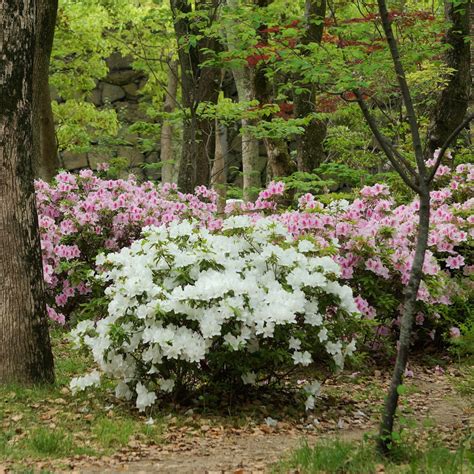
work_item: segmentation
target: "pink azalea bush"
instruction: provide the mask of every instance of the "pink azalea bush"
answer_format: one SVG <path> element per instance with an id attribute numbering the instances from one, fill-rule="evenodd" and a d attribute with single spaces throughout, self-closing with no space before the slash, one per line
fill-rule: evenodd
<path id="1" fill-rule="evenodd" d="M 362 188 L 357 199 L 350 203 L 346 201 L 333 202 L 326 206 L 316 200 L 315 196 L 307 193 L 299 198 L 298 209 L 278 214 L 271 205 L 249 205 L 233 206 L 234 212 L 253 212 L 257 220 L 262 209 L 267 209 L 296 236 L 311 235 L 318 246 L 326 250 L 342 268 L 342 277 L 354 290 L 359 311 L 368 319 L 374 320 L 376 338 L 371 344 L 377 350 L 384 338 L 391 335 L 398 328 L 403 290 L 408 281 L 416 243 L 418 200 L 404 205 L 396 205 L 387 186 L 382 184 Z M 456 300 L 466 301 L 472 291 L 472 282 L 468 279 L 473 272 L 472 262 L 467 262 L 474 234 L 473 195 L 474 165 L 464 164 L 458 166 L 454 172 L 442 165 L 437 173 L 438 189 L 431 193 L 432 206 L 429 248 L 426 254 L 423 279 L 418 295 L 419 311 L 415 320 L 418 336 L 425 335 L 432 339 L 449 330 L 439 314 Z M 271 183 L 265 195 L 274 198 L 283 195 L 281 187 Z M 458 314 L 461 319 L 467 314 Z"/>
<path id="2" fill-rule="evenodd" d="M 52 319 L 62 323 L 83 302 L 91 299 L 88 273 L 95 268 L 95 257 L 101 252 L 115 251 L 129 245 L 138 238 L 144 226 L 167 224 L 176 220 L 192 219 L 212 231 L 218 231 L 223 223 L 217 214 L 217 194 L 204 187 L 198 187 L 193 195 L 177 192 L 175 185 L 159 185 L 149 182 L 139 183 L 132 176 L 125 180 L 110 180 L 97 177 L 88 169 L 78 175 L 59 173 L 53 186 L 40 181 L 36 183 L 45 278 L 49 289 L 49 314 Z M 354 202 L 338 201 L 323 206 L 311 193 L 301 196 L 296 210 L 278 211 L 278 200 L 284 193 L 284 183 L 272 182 L 259 196 L 255 203 L 229 202 L 225 211 L 227 215 L 248 214 L 256 221 L 266 215 L 282 223 L 294 237 L 310 237 L 323 254 L 329 255 L 341 266 L 342 277 L 353 289 L 359 310 L 366 318 L 374 321 L 376 340 L 371 343 L 376 347 L 380 339 L 388 336 L 397 328 L 403 289 L 408 280 L 416 240 L 418 201 L 396 206 L 387 185 L 379 184 L 363 188 Z M 440 167 L 437 174 L 438 189 L 432 192 L 431 230 L 422 283 L 418 296 L 419 307 L 416 322 L 419 332 L 433 338 L 444 330 L 440 313 L 458 298 L 464 299 L 470 289 L 468 279 L 474 268 L 469 258 L 474 225 L 472 186 L 474 166 L 463 163 L 453 173 L 448 167 Z M 457 322 L 451 321 L 447 330 Z"/>
<path id="3" fill-rule="evenodd" d="M 86 275 L 95 267 L 95 259 L 100 251 L 114 251 L 129 245 L 139 237 L 144 226 L 163 224 L 192 217 L 212 229 L 220 225 L 220 221 L 214 217 L 217 211 L 217 196 L 215 192 L 204 187 L 197 188 L 195 194 L 184 194 L 177 191 L 175 185 L 166 184 L 158 186 L 151 182 L 138 183 L 132 175 L 127 179 L 111 180 L 99 178 L 90 170 L 82 170 L 79 175 L 63 172 L 57 175 L 54 184 L 50 185 L 40 180 L 35 183 L 40 227 L 44 274 L 49 292 L 48 312 L 51 319 L 61 323 L 83 302 L 90 298 L 91 289 Z"/>

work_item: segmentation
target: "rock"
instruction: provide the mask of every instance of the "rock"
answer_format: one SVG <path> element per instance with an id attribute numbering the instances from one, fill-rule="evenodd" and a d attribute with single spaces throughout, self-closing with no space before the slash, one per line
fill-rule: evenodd
<path id="1" fill-rule="evenodd" d="M 96 88 L 91 91 L 90 101 L 94 104 L 94 105 L 98 107 L 102 105 L 102 92 L 100 88 Z"/>
<path id="2" fill-rule="evenodd" d="M 107 65 L 109 68 L 109 70 L 115 70 L 126 69 L 130 68 L 133 58 L 131 55 L 124 56 L 118 52 L 113 52 L 106 60 Z"/>
<path id="3" fill-rule="evenodd" d="M 88 159 L 89 165 L 92 169 L 96 170 L 98 164 L 107 162 L 109 161 L 111 157 L 110 153 L 103 152 L 99 151 L 92 151 L 88 153 Z"/>
<path id="4" fill-rule="evenodd" d="M 137 85 L 134 83 L 131 83 L 123 85 L 123 88 L 126 93 L 128 98 L 136 98 L 138 95 L 138 89 L 139 91 L 138 85 Z"/>
<path id="5" fill-rule="evenodd" d="M 137 148 L 133 147 L 119 146 L 117 152 L 117 156 L 122 158 L 126 158 L 128 160 L 130 167 L 136 166 L 144 162 L 144 156 Z"/>
<path id="6" fill-rule="evenodd" d="M 126 69 L 124 70 L 112 71 L 106 76 L 105 81 L 108 83 L 120 86 L 124 86 L 125 85 L 130 84 L 139 79 L 143 75 L 140 71 L 136 71 L 132 69 Z"/>
<path id="7" fill-rule="evenodd" d="M 126 97 L 125 91 L 119 86 L 107 83 L 104 83 L 102 93 L 102 102 L 108 102 L 112 103 L 122 99 Z"/>
<path id="8" fill-rule="evenodd" d="M 64 151 L 62 154 L 62 160 L 66 169 L 69 170 L 73 170 L 88 167 L 87 153 L 80 153 L 68 151 Z"/>

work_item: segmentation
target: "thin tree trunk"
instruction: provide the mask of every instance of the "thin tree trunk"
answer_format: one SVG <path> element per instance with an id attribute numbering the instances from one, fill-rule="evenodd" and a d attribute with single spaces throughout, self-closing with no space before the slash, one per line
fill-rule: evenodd
<path id="1" fill-rule="evenodd" d="M 268 165 L 267 169 L 270 178 L 284 177 L 289 175 L 296 171 L 296 165 L 292 160 L 289 152 L 287 143 L 282 139 L 265 138 L 263 141 L 267 151 Z M 272 94 L 268 80 L 263 67 L 257 66 L 254 76 L 254 83 L 255 95 L 261 104 L 268 104 L 272 102 Z M 268 7 L 274 0 L 255 0 L 258 7 Z M 260 25 L 260 35 L 263 42 L 267 42 L 267 33 L 261 32 L 265 29 L 265 25 Z"/>
<path id="2" fill-rule="evenodd" d="M 170 183 L 174 181 L 174 167 L 173 134 L 174 126 L 165 118 L 162 127 L 160 145 L 160 159 L 163 164 L 161 175 L 163 183 Z M 169 65 L 167 84 L 167 92 L 165 95 L 164 112 L 168 114 L 174 112 L 177 97 L 178 79 L 178 65 L 176 61 L 171 61 Z"/>
<path id="3" fill-rule="evenodd" d="M 36 37 L 33 77 L 33 100 L 34 122 L 33 129 L 35 145 L 35 154 L 34 167 L 36 176 L 50 182 L 56 173 L 60 165 L 56 139 L 49 84 L 49 67 L 54 35 L 58 4 L 58 0 L 37 0 Z"/>
<path id="4" fill-rule="evenodd" d="M 215 130 L 216 128 L 215 139 L 215 155 L 211 175 L 212 186 L 219 196 L 218 203 L 218 213 L 223 213 L 225 208 L 227 189 L 226 190 L 227 182 L 227 176 L 226 161 L 228 152 L 227 133 L 227 129 L 224 124 L 219 124 L 216 119 Z"/>
<path id="5" fill-rule="evenodd" d="M 0 273 L 2 280 L 0 287 L 0 383 L 18 382 L 27 383 L 54 382 L 53 359 L 50 344 L 46 312 L 40 243 L 33 183 L 34 178 L 33 167 L 34 146 L 33 141 L 33 61 L 35 45 L 35 2 L 31 0 L 3 0 L 0 5 L 0 107 Z"/>
<path id="6" fill-rule="evenodd" d="M 243 181 L 243 196 L 245 201 L 254 201 L 257 197 L 262 184 L 259 167 L 259 141 L 248 131 L 248 126 L 252 124 L 250 120 L 243 118 L 241 124 L 241 139 L 242 159 Z M 248 68 L 242 69 L 234 69 L 232 71 L 240 102 L 247 102 L 255 99 L 255 93 L 253 81 L 253 71 Z"/>
<path id="7" fill-rule="evenodd" d="M 310 172 L 319 166 L 323 161 L 325 157 L 323 143 L 326 137 L 327 127 L 326 121 L 313 118 L 304 128 L 304 132 L 296 137 L 297 155 L 297 165 L 299 171 Z M 305 32 L 301 40 L 302 46 L 321 42 L 324 29 L 324 20 L 326 12 L 326 0 L 306 0 L 305 5 L 305 21 L 306 23 Z M 310 84 L 303 84 L 304 89 L 301 94 L 295 94 L 294 100 L 295 110 L 295 116 L 299 118 L 303 118 L 315 113 L 316 101 L 317 99 L 315 86 Z M 295 78 L 301 81 L 301 77 Z M 305 50 L 302 54 L 306 54 Z"/>
<path id="8" fill-rule="evenodd" d="M 467 40 L 470 34 L 470 14 L 472 6 L 470 1 L 455 8 L 452 1 L 445 0 L 445 18 L 452 23 L 446 34 L 445 41 L 449 48 L 445 55 L 445 64 L 456 71 L 449 78 L 448 86 L 440 94 L 433 115 L 432 122 L 429 127 L 425 154 L 427 158 L 432 157 L 434 151 L 442 146 L 449 136 L 464 119 L 469 104 L 471 84 L 471 57 L 470 44 Z"/>
<path id="9" fill-rule="evenodd" d="M 247 127 L 253 123 L 247 119 L 242 119 L 241 128 L 243 183 L 243 196 L 245 201 L 254 201 L 257 197 L 262 184 L 259 167 L 259 141 L 249 132 Z M 237 90 L 239 102 L 248 102 L 256 99 L 254 84 L 254 73 L 252 69 L 245 66 L 233 68 L 232 71 Z M 228 50 L 232 51 L 236 49 L 239 39 L 231 27 L 226 33 Z M 240 0 L 227 0 L 228 6 L 236 10 L 239 6 Z"/>
<path id="10" fill-rule="evenodd" d="M 415 308 L 419 286 L 421 281 L 423 265 L 428 242 L 430 215 L 430 197 L 429 190 L 425 187 L 420 195 L 420 202 L 418 232 L 415 253 L 408 284 L 405 290 L 404 298 L 403 315 L 401 321 L 398 352 L 389 390 L 385 403 L 382 420 L 380 428 L 379 447 L 380 451 L 386 454 L 392 441 L 393 426 L 399 398 L 399 387 L 403 382 L 403 378 L 408 359 Z"/>

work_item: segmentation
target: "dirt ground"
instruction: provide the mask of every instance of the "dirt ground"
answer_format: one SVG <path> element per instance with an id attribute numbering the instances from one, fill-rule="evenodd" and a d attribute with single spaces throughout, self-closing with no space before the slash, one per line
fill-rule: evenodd
<path id="1" fill-rule="evenodd" d="M 239 428 L 234 428 L 220 424 L 217 420 L 201 419 L 199 415 L 193 415 L 193 423 L 199 422 L 200 428 L 174 425 L 172 420 L 164 435 L 164 442 L 159 445 L 138 445 L 134 448 L 133 443 L 113 456 L 96 459 L 84 457 L 57 461 L 53 463 L 35 463 L 35 469 L 44 468 L 54 472 L 99 473 L 109 474 L 126 472 L 135 473 L 232 473 L 236 474 L 268 472 L 272 464 L 281 459 L 288 451 L 306 441 L 311 445 L 323 438 L 335 437 L 347 440 L 359 440 L 367 433 L 375 433 L 377 426 L 381 404 L 389 376 L 376 370 L 373 375 L 357 381 L 357 374 L 334 381 L 327 382 L 318 407 L 313 414 L 296 420 L 274 415 L 276 426 L 257 420 Z M 455 387 L 457 378 L 462 376 L 454 367 L 443 372 L 436 368 L 419 367 L 414 370 L 414 377 L 405 382 L 409 390 L 402 398 L 401 409 L 403 416 L 415 421 L 420 440 L 435 434 L 447 444 L 455 447 L 463 436 L 474 427 L 473 406 L 469 398 L 461 396 Z"/>

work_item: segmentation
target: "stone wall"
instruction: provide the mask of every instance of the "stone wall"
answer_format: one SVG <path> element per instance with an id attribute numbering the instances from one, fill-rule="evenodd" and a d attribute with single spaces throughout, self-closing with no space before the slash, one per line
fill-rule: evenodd
<path id="1" fill-rule="evenodd" d="M 118 135 L 118 144 L 108 145 L 106 150 L 100 149 L 92 144 L 92 150 L 86 153 L 80 153 L 65 151 L 61 153 L 62 164 L 68 170 L 75 171 L 88 167 L 96 169 L 98 163 L 108 162 L 112 158 L 118 157 L 127 159 L 129 163 L 129 169 L 138 176 L 149 177 L 157 177 L 157 172 L 144 171 L 142 164 L 159 162 L 159 135 L 156 139 L 156 145 L 153 150 L 145 152 L 140 151 L 138 144 L 139 136 L 128 133 L 128 127 L 135 122 L 149 120 L 145 114 L 140 110 L 141 91 L 147 80 L 143 73 L 133 70 L 131 66 L 132 57 L 123 57 L 118 53 L 114 53 L 106 61 L 109 68 L 109 74 L 103 79 L 97 82 L 96 88 L 92 92 L 90 101 L 99 108 L 112 106 L 116 111 L 122 127 Z"/>

